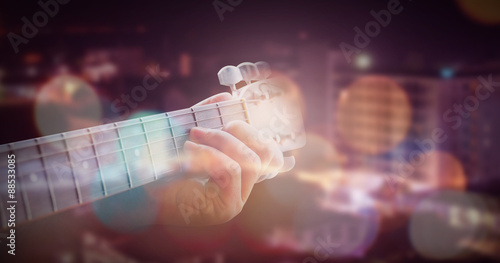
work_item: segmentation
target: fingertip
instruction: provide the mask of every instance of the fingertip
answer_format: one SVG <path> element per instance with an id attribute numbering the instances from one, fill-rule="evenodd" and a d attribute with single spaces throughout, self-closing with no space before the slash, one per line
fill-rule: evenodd
<path id="1" fill-rule="evenodd" d="M 274 170 L 280 170 L 284 165 L 284 157 L 281 151 L 279 151 L 274 157 L 272 161 L 272 165 Z"/>
<path id="2" fill-rule="evenodd" d="M 284 161 L 284 155 L 278 144 L 275 145 L 276 156 L 278 159 L 278 163 L 281 163 L 281 167 L 283 165 Z"/>
<path id="3" fill-rule="evenodd" d="M 198 127 L 192 127 L 190 131 L 190 137 L 196 141 L 197 141 L 201 140 L 205 135 L 206 137 L 207 130 L 206 128 Z"/>

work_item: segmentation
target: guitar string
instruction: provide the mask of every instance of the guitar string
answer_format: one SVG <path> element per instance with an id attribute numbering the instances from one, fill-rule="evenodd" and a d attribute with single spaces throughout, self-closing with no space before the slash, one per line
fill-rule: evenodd
<path id="1" fill-rule="evenodd" d="M 146 145 L 151 149 L 151 143 L 149 140 L 147 143 L 135 146 L 136 147 L 123 148 L 119 150 L 109 153 L 101 155 L 94 154 L 86 160 L 95 159 L 116 153 L 121 152 L 125 157 L 125 151 L 131 149 L 141 147 Z M 223 118 L 228 116 L 246 112 L 246 110 L 240 111 L 235 113 L 225 114 L 226 115 L 220 114 L 220 110 L 216 108 L 219 113 L 219 116 L 200 120 L 197 120 L 193 122 L 182 124 L 186 125 L 194 123 L 198 126 L 198 123 L 204 121 L 211 119 L 221 119 L 221 123 L 223 123 Z M 175 147 L 150 155 L 152 166 L 155 161 L 155 156 L 168 152 L 172 150 L 177 150 L 182 148 L 180 147 Z M 28 174 L 38 173 L 43 171 L 48 181 L 49 179 L 49 174 L 48 172 L 50 168 L 43 165 L 43 169 L 36 171 L 32 171 Z M 44 160 L 43 156 L 44 157 L 53 155 L 57 153 L 55 153 L 46 155 L 38 154 L 38 157 L 33 158 L 25 160 L 18 163 L 25 163 L 31 160 Z M 174 136 L 161 140 L 155 141 L 153 143 L 157 143 L 170 140 L 174 140 L 179 137 L 188 135 L 188 133 Z M 116 185 L 109 189 L 104 187 L 104 182 L 100 182 L 103 188 L 104 195 L 107 196 L 107 191 L 110 190 L 110 192 L 114 188 L 119 188 L 124 187 L 120 185 Z M 64 158 L 66 159 L 65 164 L 73 163 L 75 162 L 71 162 L 71 158 L 69 154 L 69 149 L 58 153 L 63 153 L 65 153 L 67 157 Z M 174 132 L 173 125 L 169 127 L 155 130 L 165 130 L 170 129 L 172 135 Z M 151 131 L 147 131 L 138 134 L 132 136 L 145 135 Z M 167 117 L 159 118 L 154 121 L 168 119 Z M 27 209 L 31 211 L 31 207 L 27 201 Z M 224 126 L 217 126 L 211 128 L 221 128 Z M 54 199 L 54 194 L 51 193 L 50 197 Z M 109 141 L 117 141 L 121 139 L 119 138 Z M 120 176 L 125 174 L 130 175 L 130 173 L 124 173 L 117 176 Z M 99 167 L 97 171 L 102 172 Z M 85 160 L 78 160 L 82 163 Z M 32 147 L 39 147 L 39 145 L 36 145 Z M 173 123 L 169 120 L 169 124 Z M 37 141 L 37 138 L 32 140 Z M 84 148 L 83 147 L 79 147 L 78 149 Z M 94 152 L 97 153 L 95 149 L 94 147 Z M 78 150 L 74 148 L 71 150 Z M 192 112 L 187 114 L 193 114 Z M 129 186 L 128 189 L 132 189 Z M 145 126 L 143 126 L 144 131 Z M 247 116 L 244 118 L 247 119 Z M 102 144 L 103 142 L 98 143 Z M 89 145 L 84 147 L 91 146 Z M 168 161 L 168 159 L 164 161 Z M 167 173 L 170 171 L 166 171 Z M 78 191 L 79 189 L 75 189 Z"/>
<path id="2" fill-rule="evenodd" d="M 163 171 L 158 175 L 164 175 L 155 179 L 155 176 L 133 180 L 134 184 L 138 184 L 131 188 L 128 181 L 124 183 L 114 184 L 110 187 L 104 185 L 102 180 L 97 180 L 95 179 L 89 183 L 83 184 L 82 177 L 86 177 L 90 174 L 97 173 L 103 174 L 106 169 L 110 169 L 110 166 L 106 165 L 105 164 L 104 169 L 98 168 L 82 173 L 78 173 L 73 175 L 79 179 L 80 185 L 77 189 L 76 185 L 70 189 L 75 192 L 75 197 L 78 190 L 81 192 L 83 187 L 95 185 L 101 189 L 98 192 L 103 195 L 94 199 L 91 195 L 80 194 L 82 199 L 93 199 L 88 201 L 91 202 L 101 198 L 116 194 L 122 191 L 114 192 L 117 189 L 125 189 L 121 191 L 129 190 L 137 187 L 144 186 L 143 182 L 147 180 L 151 180 L 151 182 L 164 178 L 169 174 L 178 170 L 179 165 L 182 161 L 176 156 L 171 156 L 163 161 L 168 165 L 166 166 L 173 166 L 174 168 Z M 133 172 L 139 171 L 147 167 L 152 170 L 152 166 L 155 161 L 155 156 L 157 157 L 164 153 L 174 150 L 173 148 L 162 152 L 152 154 L 149 159 L 148 164 L 130 171 L 130 173 L 126 171 L 122 173 L 114 173 L 113 176 L 122 178 L 126 175 L 131 177 Z M 45 168 L 38 171 L 29 173 L 30 174 L 42 172 L 43 171 L 47 178 L 49 169 Z M 22 173 L 20 184 L 24 185 L 28 184 L 23 181 L 27 179 Z M 111 167 L 120 166 L 126 163 L 123 161 L 118 163 L 113 163 Z M 54 194 L 49 194 L 48 198 L 56 198 Z M 28 201 L 27 208 L 31 211 L 31 206 Z M 26 193 L 29 202 L 30 199 L 28 193 Z M 171 162 L 175 163 L 172 165 L 167 164 Z M 51 208 L 52 213 L 56 211 Z M 176 149 L 180 149 L 183 147 L 179 147 Z M 121 152 L 122 151 L 117 151 L 114 153 Z M 222 125 L 217 128 L 223 127 Z M 64 197 L 59 197 L 60 199 Z M 112 194 L 108 193 L 112 192 Z"/>
<path id="3" fill-rule="evenodd" d="M 115 184 L 111 187 L 107 187 L 105 191 L 104 192 L 103 186 L 100 182 L 100 180 L 92 181 L 88 184 L 84 184 L 84 187 L 89 186 L 96 185 L 96 187 L 103 189 L 98 192 L 102 194 L 102 196 L 107 196 L 111 195 L 116 194 L 116 192 L 112 194 L 106 194 L 105 192 L 113 192 L 117 190 L 115 189 L 120 189 L 127 188 L 124 190 L 128 190 L 139 187 L 144 185 L 144 181 L 150 180 L 152 182 L 161 179 L 166 178 L 169 173 L 173 172 L 178 171 L 177 167 L 174 167 L 174 168 L 164 171 L 160 174 L 162 176 L 157 178 L 153 176 L 144 178 L 140 178 L 133 181 L 135 183 L 139 183 L 137 184 L 136 184 L 132 187 L 130 187 L 128 183 L 120 184 Z M 122 174 L 118 174 L 117 176 L 124 176 L 126 173 Z M 135 171 L 140 170 L 141 168 L 137 169 L 133 170 Z M 99 170 L 95 170 L 96 173 Z M 73 187 L 71 190 L 74 191 Z M 89 197 L 91 196 L 87 196 L 87 198 Z M 83 196 L 82 199 L 84 199 Z"/>
<path id="4" fill-rule="evenodd" d="M 220 108 L 225 107 L 233 106 L 238 104 L 238 103 L 223 105 L 222 107 L 216 102 L 217 108 L 208 108 L 203 110 L 197 111 L 193 111 L 193 108 L 191 108 L 192 112 L 180 115 L 168 116 L 166 112 L 165 117 L 144 122 L 141 117 L 141 124 L 156 121 L 178 117 L 183 115 L 187 115 L 194 114 L 198 112 L 206 111 L 211 110 L 216 110 L 219 112 L 219 116 L 200 120 L 196 120 L 193 122 L 183 124 L 149 131 L 142 132 L 138 134 L 128 136 L 111 140 L 98 142 L 100 144 L 112 141 L 116 141 L 125 138 L 146 134 L 150 132 L 158 131 L 163 130 L 170 129 L 171 133 L 174 134 L 172 127 L 182 126 L 195 123 L 196 125 L 200 122 L 205 121 L 212 119 L 217 119 L 221 118 L 221 122 L 223 122 L 222 117 L 236 114 L 241 113 L 247 112 L 246 108 L 242 101 L 239 101 L 245 109 L 236 113 L 226 114 L 227 115 L 220 114 Z M 147 141 L 149 142 L 138 146 L 132 147 L 127 148 L 103 155 L 96 155 L 88 159 L 98 158 L 100 156 L 110 155 L 111 154 L 121 152 L 125 155 L 125 150 L 127 150 L 147 145 L 150 147 L 151 142 Z M 154 164 L 154 155 L 158 156 L 164 153 L 182 148 L 183 147 L 175 147 L 153 154 L 151 154 L 150 159 L 153 166 Z M 106 194 L 107 190 L 111 191 L 117 188 L 123 188 L 123 186 L 127 186 L 126 191 L 135 187 L 130 187 L 129 183 L 121 185 L 116 185 L 111 188 L 103 189 L 104 196 L 108 196 Z M 166 139 L 155 141 L 153 142 L 157 143 L 163 141 L 169 140 L 173 140 L 178 137 L 185 136 L 189 133 L 180 135 L 172 136 Z M 146 180 L 150 180 L 154 181 L 158 178 L 153 177 L 151 178 L 142 178 L 134 181 L 137 183 L 141 183 Z M 140 124 L 129 124 L 119 127 L 115 124 L 115 129 L 122 128 L 127 126 L 136 125 Z M 176 168 L 164 171 L 160 174 L 167 174 L 171 172 L 176 170 Z M 23 147 L 15 148 L 15 150 L 26 148 L 32 146 Z M 103 172 L 98 168 L 92 172 Z M 58 153 L 53 153 L 45 156 L 40 156 L 41 158 L 52 155 Z M 83 149 L 83 147 L 73 148 L 71 150 Z M 173 157 L 164 161 L 170 161 L 176 159 Z M 47 175 L 48 169 L 43 169 L 44 173 Z M 125 173 L 117 175 L 120 176 L 125 174 L 129 175 L 131 174 L 127 172 Z M 67 150 L 59 153 L 68 153 L 69 149 Z M 220 128 L 224 126 L 211 127 L 214 128 Z M 10 147 L 9 151 L 13 151 L 12 147 Z M 141 168 L 132 170 L 135 171 L 140 170 Z M 79 136 L 67 137 L 70 138 L 78 137 Z M 51 143 L 49 142 L 45 142 L 40 144 Z M 86 172 L 85 175 L 89 174 L 91 172 Z M 144 126 L 142 126 L 143 130 L 146 130 Z M 177 161 L 180 161 L 177 155 Z M 101 187 L 104 187 L 101 181 Z M 123 161 L 118 164 L 124 163 Z M 252 100 L 247 102 L 253 102 Z M 171 123 L 170 119 L 169 121 L 170 125 Z M 32 209 L 28 207 L 30 211 Z M 67 160 L 70 162 L 72 160 Z M 196 119 L 196 116 L 193 117 Z"/>
<path id="5" fill-rule="evenodd" d="M 177 171 L 175 168 L 165 171 L 160 174 L 161 177 L 155 178 L 156 177 L 141 178 L 133 181 L 139 185 L 132 187 L 128 187 L 125 189 L 122 187 L 129 184 L 117 185 L 106 189 L 106 191 L 103 188 L 102 184 L 95 181 L 84 185 L 78 188 L 81 191 L 84 187 L 88 186 L 92 187 L 95 183 L 101 190 L 95 191 L 87 195 L 82 194 L 81 198 L 82 202 L 80 203 L 78 198 L 75 193 L 72 194 L 66 193 L 61 197 L 56 200 L 67 200 L 68 197 L 74 195 L 76 204 L 61 208 L 64 209 L 74 207 L 84 204 L 96 201 L 103 198 L 113 195 L 145 185 L 148 183 L 167 178 L 167 174 Z M 30 201 L 29 197 L 27 196 L 29 202 L 25 203 L 24 204 L 24 200 L 18 203 L 31 211 L 31 204 L 33 200 Z M 37 218 L 48 214 L 46 213 L 44 214 L 29 218 L 26 218 L 26 221 Z M 57 211 L 53 209 L 49 209 L 51 214 Z M 97 193 L 102 194 L 99 196 L 92 196 Z M 106 194 L 106 192 L 112 192 L 111 194 Z M 70 190 L 75 191 L 73 188 Z M 148 180 L 150 182 L 144 182 Z M 92 190 L 89 191 L 92 192 Z"/>
<path id="6" fill-rule="evenodd" d="M 73 187 L 70 189 L 76 193 L 79 189 L 81 193 L 83 187 L 95 185 L 100 188 L 99 193 L 104 197 L 118 193 L 119 192 L 108 194 L 118 189 L 127 188 L 124 190 L 129 190 L 143 185 L 142 182 L 151 178 L 153 182 L 166 176 L 156 179 L 153 177 L 149 178 L 144 178 L 133 181 L 138 185 L 131 188 L 129 182 L 117 184 L 114 184 L 110 187 L 105 186 L 99 177 L 95 177 L 94 181 L 87 184 L 83 184 L 83 180 L 80 179 L 87 177 L 92 174 L 95 173 L 103 174 L 106 169 L 110 169 L 110 165 L 105 165 L 104 168 L 98 168 L 72 175 L 79 179 L 80 184 L 79 188 Z M 43 167 L 43 168 L 37 171 L 33 171 L 27 174 L 20 174 L 21 180 L 20 185 L 27 185 L 30 184 L 24 181 L 32 178 L 26 178 L 26 175 L 42 172 L 45 174 L 44 178 L 48 178 L 50 168 Z M 149 159 L 150 164 L 142 166 L 152 168 L 152 163 L 156 161 L 155 157 L 161 156 L 161 154 L 174 150 L 173 148 L 168 150 L 152 154 Z M 34 201 L 29 196 L 28 192 L 25 189 L 22 194 L 26 194 L 26 198 L 28 202 L 25 203 L 24 197 L 22 202 L 31 213 L 32 209 L 30 203 Z M 182 161 L 176 156 L 171 156 L 164 161 L 165 163 L 172 162 L 177 163 Z M 165 171 L 161 171 L 160 175 L 166 175 L 178 169 L 174 164 L 174 169 L 168 169 Z M 100 198 L 93 198 L 90 194 L 86 195 L 82 193 L 81 200 L 91 198 L 91 202 Z M 124 173 L 114 173 L 113 177 L 123 177 L 126 175 L 133 175 L 125 171 Z M 122 161 L 118 163 L 113 163 L 111 167 L 119 166 L 126 163 Z M 50 194 L 49 192 L 48 198 L 55 198 L 55 194 Z M 140 167 L 131 171 L 135 172 L 144 168 Z M 53 208 L 50 211 L 55 212 Z M 121 152 L 120 150 L 115 152 Z M 95 159 L 93 157 L 89 159 Z M 63 197 L 59 197 L 60 200 Z"/>
<path id="7" fill-rule="evenodd" d="M 244 110 L 241 111 L 209 118 L 200 120 L 193 121 L 178 125 L 172 126 L 151 130 L 149 130 L 132 135 L 122 137 L 118 137 L 113 139 L 102 141 L 95 143 L 86 142 L 88 143 L 79 147 L 69 148 L 64 150 L 45 154 L 37 154 L 25 159 L 21 158 L 17 158 L 21 160 L 17 163 L 24 163 L 38 159 L 48 157 L 59 154 L 66 154 L 70 152 L 77 152 L 82 149 L 90 147 L 94 145 L 97 147 L 100 145 L 108 143 L 122 140 L 133 137 L 138 136 L 149 134 L 160 131 L 168 130 L 170 134 L 174 134 L 174 128 L 182 127 L 193 124 L 197 127 L 200 122 L 208 121 L 230 116 L 247 112 Z M 184 136 L 189 135 L 189 133 L 177 134 L 179 135 L 170 136 L 165 139 L 148 142 L 150 143 L 161 142 L 161 141 L 173 139 Z M 133 147 L 125 148 L 130 149 L 146 144 L 144 144 Z M 223 126 L 210 127 L 213 128 L 222 128 Z M 54 142 L 46 142 L 40 144 L 49 144 Z M 25 147 L 22 148 L 36 147 L 36 145 Z M 101 155 L 104 156 L 108 153 Z M 141 125 L 139 122 L 137 125 Z M 34 140 L 39 138 L 35 138 Z M 16 149 L 15 151 L 20 149 Z"/>
<path id="8" fill-rule="evenodd" d="M 142 144 L 132 147 L 125 148 L 100 155 L 93 154 L 87 158 L 77 160 L 76 162 L 69 159 L 65 156 L 65 163 L 74 167 L 77 163 L 81 164 L 88 160 L 95 159 L 112 155 L 117 153 L 121 153 L 125 156 L 125 151 L 139 148 L 140 147 L 147 146 L 151 149 L 151 142 Z M 149 158 L 152 166 L 154 164 L 157 157 L 174 150 L 178 150 L 183 148 L 183 145 L 178 147 L 171 148 L 150 154 Z M 34 174 L 42 172 L 48 178 L 50 170 L 55 170 L 42 164 L 42 168 L 25 174 L 20 172 L 20 176 L 23 177 L 29 174 Z M 104 169 L 98 168 L 88 171 L 83 174 L 79 174 L 78 179 L 89 174 L 97 172 L 102 173 Z M 152 142 L 154 143 L 158 143 L 170 140 L 183 136 L 187 136 L 189 133 L 184 134 L 160 140 Z M 165 162 L 178 160 L 176 161 L 181 162 L 177 156 L 172 156 L 166 159 Z M 131 173 L 125 172 L 126 173 L 115 174 L 115 176 L 131 175 Z M 118 166 L 127 163 L 122 161 L 117 163 L 113 164 L 113 166 Z M 219 129 L 223 127 L 223 125 L 218 125 L 220 126 L 210 127 L 213 129 Z M 115 185 L 114 188 L 119 188 L 124 187 L 121 185 Z M 136 171 L 142 168 L 134 169 L 131 171 Z M 109 169 L 109 166 L 104 166 L 105 169 Z M 106 191 L 102 190 L 105 192 L 109 189 L 106 187 Z M 41 158 L 30 159 L 33 160 Z M 69 152 L 68 150 L 63 152 Z M 27 163 L 27 160 L 23 161 Z M 220 115 L 223 117 L 225 115 Z M 170 171 L 166 171 L 167 173 Z"/>
<path id="9" fill-rule="evenodd" d="M 117 166 L 125 165 L 125 164 L 124 160 L 120 162 L 116 162 L 110 165 L 109 164 L 104 166 L 104 169 L 99 169 L 96 165 L 96 168 L 90 170 L 86 169 L 82 174 L 82 172 L 78 172 L 78 177 L 84 177 L 90 174 L 96 173 L 99 172 L 104 172 L 100 170 L 102 170 L 106 171 L 107 170 Z M 163 160 L 163 164 L 167 164 L 170 162 L 175 162 L 178 160 L 177 156 L 170 156 Z M 141 167 L 133 169 L 131 169 L 131 173 L 142 169 L 146 165 L 141 165 Z M 154 160 L 152 156 L 149 163 L 153 164 Z M 119 176 L 124 175 L 129 173 L 126 172 L 122 174 L 115 174 Z M 157 156 L 155 157 L 161 156 L 158 154 L 153 154 Z M 38 171 L 39 172 L 43 172 L 43 169 Z M 33 173 L 37 173 L 38 172 L 33 172 Z"/>
<path id="10" fill-rule="evenodd" d="M 125 153 L 125 151 L 134 149 L 134 150 L 140 147 L 146 146 L 151 147 L 151 142 L 148 143 L 140 144 L 136 146 L 114 151 L 108 152 L 105 154 L 92 154 L 85 158 L 79 159 L 75 161 L 71 161 L 72 166 L 79 163 L 82 165 L 83 162 L 101 157 L 102 158 L 109 156 L 113 156 L 117 153 Z M 163 150 L 150 155 L 152 159 L 154 155 L 158 156 L 161 154 L 176 150 L 180 150 L 184 147 L 180 146 L 178 147 L 174 147 Z M 26 174 L 20 173 L 21 177 L 33 173 L 46 172 L 54 169 L 45 167 L 44 168 L 32 171 Z M 152 142 L 155 143 L 159 143 L 183 136 L 187 136 L 189 133 L 184 134 L 176 136 L 172 138 L 168 138 Z M 219 129 L 223 127 L 222 124 L 221 126 L 216 126 L 210 129 Z M 23 162 L 37 160 L 41 158 L 33 158 L 35 159 L 26 160 Z M 65 159 L 67 159 L 68 154 L 63 153 L 65 154 Z M 68 161 L 66 164 L 70 164 Z M 65 151 L 66 153 L 70 151 Z"/>
<path id="11" fill-rule="evenodd" d="M 21 142 L 32 142 L 36 139 L 41 139 L 49 137 L 58 135 L 65 134 L 66 139 L 69 139 L 86 135 L 98 133 L 102 133 L 108 131 L 115 130 L 119 128 L 123 128 L 134 125 L 138 125 L 142 123 L 146 124 L 152 122 L 168 119 L 172 119 L 186 116 L 191 115 L 202 112 L 212 110 L 218 111 L 226 107 L 231 107 L 239 104 L 245 108 L 245 104 L 252 103 L 259 100 L 239 100 L 229 103 L 225 103 L 223 102 L 205 105 L 198 106 L 194 106 L 183 110 L 191 109 L 191 112 L 183 113 L 183 114 L 168 116 L 169 112 L 157 114 L 158 116 L 165 115 L 164 117 L 144 121 L 144 120 L 144 118 L 148 118 L 155 115 L 112 123 L 92 127 L 78 130 L 70 131 L 58 134 L 45 136 L 12 143 L 5 144 L 0 146 L 10 146 L 1 150 L 0 153 L 32 147 L 37 145 L 30 145 L 21 147 L 13 148 L 17 145 L 14 145 Z M 88 130 L 96 129 L 105 126 L 114 126 L 105 129 L 107 130 L 101 130 L 89 132 L 86 132 L 86 134 L 81 134 L 75 135 L 74 133 L 83 131 Z M 194 108 L 200 107 L 204 107 L 207 106 L 216 106 L 213 108 L 206 108 L 201 110 L 197 110 Z M 59 138 L 52 141 L 39 143 L 43 144 L 60 141 L 63 139 Z M 133 123 L 123 124 L 125 123 L 142 119 L 143 121 L 138 123 Z M 171 126 L 174 127 L 181 126 L 183 124 Z M 176 112 L 174 111 L 169 113 L 171 114 Z M 215 117 L 219 119 L 219 116 Z"/>
<path id="12" fill-rule="evenodd" d="M 157 121 L 168 120 L 195 114 L 198 113 L 211 110 L 215 110 L 219 112 L 224 107 L 231 107 L 240 104 L 245 109 L 238 112 L 233 112 L 224 115 L 219 113 L 218 116 L 200 120 L 166 127 L 171 128 L 180 127 L 187 124 L 191 124 L 217 118 L 228 116 L 235 114 L 247 112 L 246 105 L 253 103 L 262 102 L 259 100 L 256 99 L 252 100 L 246 100 L 223 105 L 217 103 L 191 107 L 192 111 L 190 112 L 177 115 L 168 116 L 169 112 L 157 114 L 156 115 L 166 115 L 163 117 L 145 121 L 142 119 L 148 118 L 154 115 L 112 123 L 92 127 L 83 129 L 65 132 L 57 134 L 40 137 L 35 138 L 1 145 L 0 146 L 8 146 L 0 151 L 0 153 L 10 152 L 14 150 L 19 150 L 31 147 L 36 147 L 37 144 L 41 145 L 79 137 L 92 135 L 98 133 L 102 133 L 117 129 L 121 129 L 129 126 L 146 124 Z M 15 144 L 22 142 L 32 142 L 36 139 L 40 140 L 41 139 L 59 135 L 66 138 L 59 138 L 44 142 L 36 143 L 35 141 L 35 145 L 30 145 L 14 148 Z M 98 128 L 103 126 L 114 126 L 102 130 L 89 132 L 89 130 Z M 211 106 L 216 104 L 216 108 L 208 108 L 200 110 L 195 110 L 196 107 Z M 80 132 L 85 130 L 88 131 L 84 134 L 73 135 L 70 133 Z M 131 123 L 124 125 L 122 124 L 135 120 L 141 120 L 139 123 Z M 98 143 L 104 143 L 116 140 L 117 139 L 111 139 L 113 140 L 102 141 Z M 167 128 L 159 128 L 161 129 L 151 130 L 151 132 L 161 130 Z M 122 137 L 125 138 L 135 136 L 139 134 Z M 79 148 L 71 148 L 75 150 Z"/>
<path id="13" fill-rule="evenodd" d="M 196 111 L 192 106 L 190 112 L 177 115 L 168 116 L 168 112 L 164 113 L 165 117 L 144 121 L 144 118 L 139 118 L 141 124 L 144 131 L 143 133 L 133 135 L 108 141 L 115 141 L 134 136 L 143 135 L 143 134 L 147 137 L 147 134 L 151 131 L 146 131 L 146 126 L 144 125 L 151 122 L 158 121 L 168 119 L 170 127 L 161 129 L 152 130 L 151 132 L 162 130 L 170 129 L 171 134 L 173 135 L 174 133 L 173 127 L 175 127 L 195 123 L 198 127 L 198 121 L 196 117 L 196 113 L 212 110 L 217 110 L 220 116 L 214 117 L 215 118 L 220 118 L 223 125 L 223 121 L 221 111 L 221 107 L 228 107 L 240 104 L 242 105 L 244 109 L 242 112 L 247 112 L 246 103 L 259 102 L 261 101 L 256 99 L 245 101 L 241 99 L 240 100 L 229 103 L 223 102 L 224 106 L 220 103 L 208 104 L 217 106 L 213 108 L 206 107 L 205 109 Z M 35 141 L 37 143 L 34 145 L 30 145 L 22 147 L 13 147 L 16 143 L 10 143 L 5 145 L 5 149 L 1 150 L 0 149 L 0 153 L 7 152 L 14 152 L 14 150 L 18 150 L 34 146 L 39 148 L 42 144 L 49 143 L 53 143 L 57 141 L 63 141 L 67 142 L 67 139 L 70 139 L 76 137 L 88 135 L 92 136 L 92 134 L 103 131 L 92 131 L 91 128 L 87 128 L 87 134 L 83 135 L 75 135 L 76 131 L 72 131 L 60 134 L 62 138 L 54 140 L 41 143 L 36 140 L 44 137 L 40 137 L 35 139 L 31 139 L 31 141 Z M 190 123 L 187 123 L 175 126 L 171 126 L 172 122 L 171 120 L 175 117 L 180 117 L 184 115 L 189 115 L 192 114 L 195 121 Z M 139 124 L 133 123 L 124 124 L 130 121 L 114 122 L 113 127 L 106 130 L 108 131 L 114 129 L 119 130 L 117 129 Z M 66 149 L 64 152 L 67 154 L 68 162 L 71 163 L 71 158 L 69 154 L 69 149 L 66 144 Z M 175 140 L 176 137 L 184 136 L 187 134 L 182 134 L 184 135 L 173 136 L 164 140 Z M 31 212 L 31 207 L 29 206 L 29 202 L 27 202 L 27 213 L 30 214 Z M 150 151 L 150 155 L 152 165 L 154 166 L 154 160 L 153 155 Z M 149 148 L 151 148 L 150 141 L 147 139 L 147 143 L 142 145 L 148 145 Z M 96 144 L 94 146 L 95 158 L 99 158 L 98 157 L 95 146 Z M 40 154 L 39 158 L 43 160 L 43 158 L 50 155 L 43 156 L 45 155 Z M 158 178 L 155 170 L 155 177 L 152 178 L 154 182 Z M 163 174 L 169 173 L 176 169 L 165 171 Z M 145 178 L 137 180 L 140 182 L 151 178 Z M 104 196 L 106 196 L 107 189 L 103 189 Z M 83 147 L 73 148 L 71 149 L 74 150 L 82 149 Z M 167 152 L 174 149 L 168 149 L 170 150 L 163 151 L 157 154 Z M 213 118 L 207 118 L 209 119 L 200 120 L 199 122 L 208 120 Z M 28 214 L 26 219 L 32 219 Z M 122 149 L 123 154 L 125 155 L 125 149 Z M 107 143 L 102 141 L 98 144 Z M 102 187 L 104 187 L 103 181 L 101 183 Z M 118 124 L 122 124 L 119 128 Z M 180 162 L 178 154 L 177 158 Z M 177 147 L 176 150 L 182 147 Z M 46 168 L 44 173 L 47 173 Z M 247 119 L 248 115 L 244 117 Z M 128 189 L 131 189 L 131 187 L 127 187 Z M 129 172 L 126 174 L 130 174 L 130 170 Z M 51 199 L 53 196 L 51 193 Z M 23 204 L 25 201 L 23 198 Z M 95 128 L 100 126 L 96 126 Z M 115 188 L 120 186 L 116 186 Z M 129 184 L 126 185 L 130 186 Z"/>

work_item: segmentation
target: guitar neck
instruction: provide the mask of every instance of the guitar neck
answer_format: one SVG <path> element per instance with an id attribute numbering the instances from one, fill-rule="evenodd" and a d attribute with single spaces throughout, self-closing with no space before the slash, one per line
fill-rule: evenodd
<path id="1" fill-rule="evenodd" d="M 0 165 L 2 173 L 0 177 L 0 221 L 2 228 L 8 227 L 8 206 L 16 205 L 16 223 L 30 220 L 81 204 L 87 203 L 161 179 L 171 177 L 182 172 L 182 168 L 179 164 L 183 145 L 188 138 L 190 129 L 197 126 L 208 128 L 220 129 L 226 123 L 233 120 L 249 121 L 245 100 L 233 100 L 214 104 L 206 105 L 119 122 L 7 144 L 0 145 Z M 15 193 L 10 189 L 14 186 Z"/>

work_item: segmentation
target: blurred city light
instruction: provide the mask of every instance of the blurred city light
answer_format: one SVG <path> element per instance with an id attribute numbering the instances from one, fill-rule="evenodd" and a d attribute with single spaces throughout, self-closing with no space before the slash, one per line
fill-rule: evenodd
<path id="1" fill-rule="evenodd" d="M 41 87 L 36 96 L 36 101 L 34 114 L 37 127 L 41 135 L 49 135 L 62 132 L 95 126 L 99 124 L 102 116 L 102 106 L 98 94 L 93 88 L 81 79 L 77 77 L 69 75 L 63 75 L 55 77 Z"/>
<path id="2" fill-rule="evenodd" d="M 447 79 L 449 79 L 453 77 L 455 72 L 452 68 L 450 68 L 446 67 L 448 68 L 443 68 L 440 73 L 442 78 Z"/>
<path id="3" fill-rule="evenodd" d="M 500 2 L 493 0 L 457 0 L 458 6 L 462 9 L 463 13 L 467 16 L 472 20 L 482 24 L 491 25 L 496 25 L 500 24 L 500 14 L 498 11 L 500 8 Z"/>
<path id="4" fill-rule="evenodd" d="M 362 70 L 366 69 L 370 67 L 372 63 L 370 56 L 369 56 L 366 54 L 360 54 L 362 55 L 358 55 L 355 59 L 355 63 L 358 68 Z"/>

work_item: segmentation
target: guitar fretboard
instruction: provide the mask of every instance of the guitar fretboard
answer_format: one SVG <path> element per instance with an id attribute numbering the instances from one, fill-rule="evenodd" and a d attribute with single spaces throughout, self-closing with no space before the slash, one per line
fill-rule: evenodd
<path id="1" fill-rule="evenodd" d="M 182 168 L 179 164 L 183 145 L 188 138 L 190 129 L 197 126 L 218 129 L 228 122 L 234 120 L 249 121 L 245 102 L 241 99 L 206 105 L 119 122 L 7 144 L 0 145 L 0 219 L 2 228 L 6 227 L 8 218 L 6 207 L 9 201 L 16 201 L 16 223 L 29 220 L 84 203 L 90 202 L 182 172 Z M 15 199 L 9 198 L 7 175 L 8 155 L 14 154 L 16 162 Z"/>

